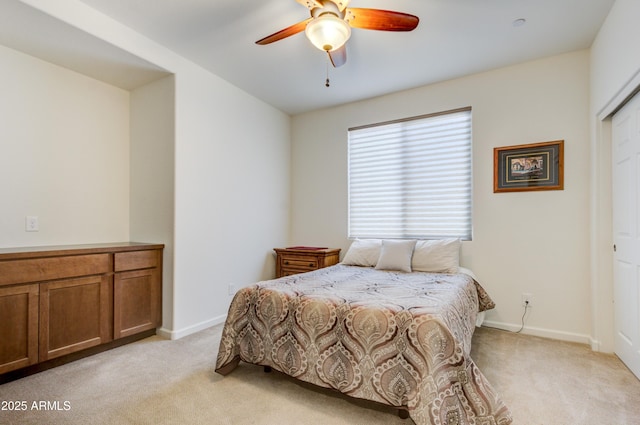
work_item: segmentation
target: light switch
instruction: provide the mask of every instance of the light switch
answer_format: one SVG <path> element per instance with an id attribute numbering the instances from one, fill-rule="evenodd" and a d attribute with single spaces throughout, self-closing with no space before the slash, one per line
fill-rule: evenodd
<path id="1" fill-rule="evenodd" d="M 25 230 L 28 232 L 35 232 L 39 231 L 39 225 L 38 216 L 26 216 L 25 226 Z"/>

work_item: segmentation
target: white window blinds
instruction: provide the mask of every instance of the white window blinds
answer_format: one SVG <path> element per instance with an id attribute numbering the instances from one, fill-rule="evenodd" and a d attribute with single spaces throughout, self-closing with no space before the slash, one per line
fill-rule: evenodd
<path id="1" fill-rule="evenodd" d="M 470 241 L 472 228 L 471 213 L 472 207 L 471 108 L 380 124 L 349 129 L 349 238 L 408 238 L 425 239 L 458 238 Z"/>

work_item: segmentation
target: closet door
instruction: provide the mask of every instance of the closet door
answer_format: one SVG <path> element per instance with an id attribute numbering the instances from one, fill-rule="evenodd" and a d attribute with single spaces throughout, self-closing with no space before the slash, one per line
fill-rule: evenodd
<path id="1" fill-rule="evenodd" d="M 614 281 L 615 343 L 615 352 L 636 376 L 640 377 L 640 207 L 640 95 L 637 95 L 612 117 L 613 192 Z"/>

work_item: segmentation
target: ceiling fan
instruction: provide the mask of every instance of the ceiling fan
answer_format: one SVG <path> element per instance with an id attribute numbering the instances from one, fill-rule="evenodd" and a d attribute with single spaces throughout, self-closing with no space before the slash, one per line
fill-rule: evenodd
<path id="1" fill-rule="evenodd" d="M 419 17 L 401 12 L 364 8 L 353 8 L 347 7 L 350 0 L 295 0 L 300 4 L 310 9 L 311 17 L 256 41 L 257 45 L 264 45 L 272 43 L 304 31 L 309 40 L 319 49 L 327 52 L 334 67 L 342 66 L 346 61 L 346 41 L 350 38 L 352 28 L 386 31 L 410 31 L 416 28 L 419 22 Z"/>

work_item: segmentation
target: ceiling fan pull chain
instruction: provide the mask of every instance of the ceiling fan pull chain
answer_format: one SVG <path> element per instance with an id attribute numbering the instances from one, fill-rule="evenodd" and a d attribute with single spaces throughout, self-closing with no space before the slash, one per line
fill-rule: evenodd
<path id="1" fill-rule="evenodd" d="M 327 55 L 326 70 L 326 80 L 325 85 L 327 88 L 330 87 L 329 70 L 329 58 Z"/>

